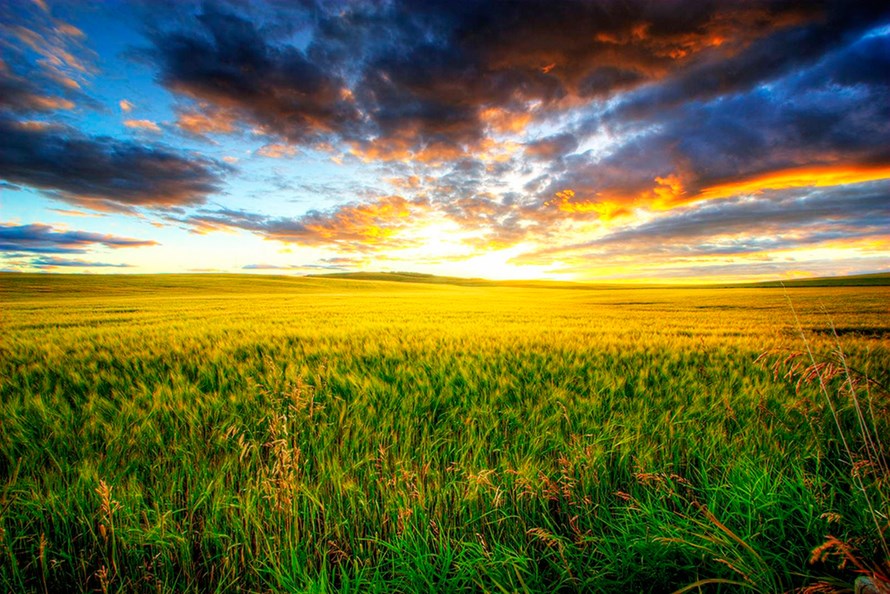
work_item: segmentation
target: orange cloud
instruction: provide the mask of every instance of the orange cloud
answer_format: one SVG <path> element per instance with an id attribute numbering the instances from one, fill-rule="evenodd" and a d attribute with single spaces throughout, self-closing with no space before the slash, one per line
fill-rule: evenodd
<path id="1" fill-rule="evenodd" d="M 74 108 L 75 104 L 69 100 L 57 97 L 51 97 L 37 96 L 35 95 L 30 98 L 36 109 L 46 111 L 62 109 L 63 110 L 69 110 Z"/>
<path id="2" fill-rule="evenodd" d="M 15 122 L 14 126 L 19 129 L 31 131 L 62 130 L 64 127 L 58 124 L 35 120 L 25 120 L 23 121 Z"/>
<path id="3" fill-rule="evenodd" d="M 124 121 L 124 125 L 129 128 L 134 129 L 138 129 L 145 130 L 153 132 L 162 132 L 158 125 L 154 122 L 149 120 L 139 120 L 131 119 Z"/>
<path id="4" fill-rule="evenodd" d="M 288 145 L 274 143 L 265 145 L 256 151 L 256 154 L 268 158 L 276 158 L 292 157 L 297 154 L 297 150 L 295 147 Z"/>
<path id="5" fill-rule="evenodd" d="M 295 218 L 274 218 L 242 211 L 206 211 L 185 219 L 193 233 L 202 234 L 213 231 L 227 231 L 246 230 L 257 234 L 266 239 L 286 243 L 310 246 L 326 246 L 350 252 L 381 252 L 415 246 L 424 241 L 417 231 L 428 221 L 427 216 L 434 210 L 429 201 L 420 198 L 409 200 L 396 194 L 362 202 L 345 204 L 327 211 L 312 211 Z"/>
<path id="6" fill-rule="evenodd" d="M 366 143 L 352 143 L 350 153 L 365 162 L 384 161 L 404 161 L 411 160 L 431 164 L 439 163 L 456 160 L 467 155 L 467 150 L 463 147 L 448 143 L 432 143 L 419 147 L 415 146 L 415 139 L 408 135 L 403 137 L 387 138 L 378 138 Z"/>
<path id="7" fill-rule="evenodd" d="M 81 211 L 55 208 L 51 208 L 50 211 L 59 213 L 65 216 L 76 217 L 88 217 L 95 218 L 108 216 L 100 213 L 89 213 Z"/>
<path id="8" fill-rule="evenodd" d="M 475 149 L 476 155 L 481 161 L 498 163 L 508 161 L 514 154 L 518 152 L 522 145 L 518 143 L 510 141 L 501 142 L 489 137 L 482 140 Z"/>
<path id="9" fill-rule="evenodd" d="M 601 219 L 610 220 L 630 214 L 630 209 L 617 200 L 593 200 L 576 198 L 576 193 L 570 189 L 566 189 L 556 193 L 554 199 L 546 202 L 544 206 L 554 206 L 561 212 L 572 214 L 579 214 L 596 213 Z"/>
<path id="10" fill-rule="evenodd" d="M 387 178 L 386 181 L 396 188 L 411 190 L 418 190 L 422 185 L 422 179 L 417 175 L 412 175 L 405 177 L 395 177 Z"/>
<path id="11" fill-rule="evenodd" d="M 401 141 L 391 140 L 387 141 L 376 139 L 366 143 L 360 143 L 354 142 L 350 149 L 350 153 L 364 162 L 383 161 L 392 161 L 405 160 L 409 158 L 411 154 L 411 144 L 407 140 Z"/>
<path id="12" fill-rule="evenodd" d="M 822 187 L 861 183 L 886 179 L 890 179 L 890 165 L 885 164 L 877 165 L 846 165 L 808 166 L 775 171 L 745 179 L 715 185 L 705 188 L 689 199 L 674 201 L 672 205 L 701 200 L 710 200 L 730 197 L 735 195 L 755 193 L 767 190 L 776 190 L 803 187 Z"/>
<path id="13" fill-rule="evenodd" d="M 456 160 L 466 156 L 467 152 L 464 148 L 447 143 L 432 143 L 425 146 L 420 150 L 414 153 L 413 158 L 424 163 L 439 163 Z"/>
<path id="14" fill-rule="evenodd" d="M 121 99 L 118 104 L 121 110 L 126 113 L 132 111 L 135 106 L 133 103 L 125 99 Z"/>
<path id="15" fill-rule="evenodd" d="M 682 203 L 686 195 L 686 191 L 680 177 L 673 173 L 663 177 L 655 177 L 655 185 L 638 196 L 639 200 L 645 203 L 653 203 L 656 207 L 667 208 L 678 203 Z"/>
<path id="16" fill-rule="evenodd" d="M 522 147 L 519 143 L 508 141 L 501 142 L 489 137 L 484 137 L 465 144 L 446 142 L 431 142 L 419 145 L 410 132 L 395 137 L 379 138 L 364 142 L 352 142 L 349 153 L 365 162 L 386 161 L 413 161 L 431 165 L 435 165 L 453 161 L 472 156 L 488 162 L 502 162 L 507 160 Z"/>
<path id="17" fill-rule="evenodd" d="M 500 133 L 522 133 L 532 121 L 532 115 L 530 111 L 516 112 L 498 108 L 489 108 L 480 111 L 480 119 L 494 131 Z M 555 65 L 550 65 L 550 69 Z M 550 71 L 544 70 L 545 73 Z"/>
<path id="18" fill-rule="evenodd" d="M 82 88 L 79 82 L 70 77 L 60 73 L 52 71 L 46 74 L 51 78 L 61 85 L 69 89 L 74 90 L 78 90 Z"/>
<path id="19" fill-rule="evenodd" d="M 348 249 L 351 253 L 356 251 L 363 252 L 398 249 L 415 245 L 417 240 L 403 235 L 405 231 L 416 227 L 430 209 L 429 203 L 423 199 L 408 200 L 400 196 L 395 195 L 380 198 L 370 202 L 347 204 L 327 212 L 310 212 L 295 220 L 278 219 L 244 225 L 234 221 L 236 227 L 246 228 L 260 234 L 268 239 L 291 243 L 320 246 L 333 245 Z M 225 221 L 209 220 L 208 228 L 219 228 L 220 223 L 225 226 Z"/>
<path id="20" fill-rule="evenodd" d="M 210 114 L 196 111 L 178 113 L 177 126 L 183 131 L 199 135 L 213 133 L 222 134 L 235 132 L 236 119 L 233 116 L 222 111 L 215 111 Z"/>
<path id="21" fill-rule="evenodd" d="M 357 239 L 365 243 L 377 243 L 393 235 L 397 229 L 403 226 L 403 221 L 412 214 L 411 203 L 400 196 L 393 196 L 380 199 L 378 202 L 343 206 L 328 217 L 322 217 L 314 221 L 304 221 L 305 228 L 321 238 L 327 240 Z"/>
<path id="22" fill-rule="evenodd" d="M 58 33 L 72 37 L 80 38 L 84 38 L 85 36 L 84 32 L 80 29 L 68 23 L 60 22 L 56 28 Z"/>
<path id="23" fill-rule="evenodd" d="M 47 59 L 44 65 L 52 69 L 57 69 L 64 66 L 85 74 L 92 69 L 65 47 L 69 35 L 63 30 L 57 29 L 48 30 L 45 35 L 19 25 L 10 28 L 14 36 L 33 51 Z M 53 36 L 58 34 L 58 38 Z"/>
<path id="24" fill-rule="evenodd" d="M 556 193 L 555 198 L 544 204 L 556 207 L 559 211 L 572 214 L 597 213 L 600 218 L 608 220 L 630 213 L 630 206 L 639 206 L 663 211 L 698 202 L 723 199 L 741 195 L 754 194 L 768 190 L 778 190 L 809 187 L 826 187 L 890 179 L 890 165 L 846 165 L 806 166 L 779 170 L 708 186 L 696 192 L 687 190 L 684 178 L 676 173 L 655 177 L 651 187 L 632 193 L 612 188 L 596 191 L 596 200 L 577 197 L 573 190 L 565 190 Z"/>

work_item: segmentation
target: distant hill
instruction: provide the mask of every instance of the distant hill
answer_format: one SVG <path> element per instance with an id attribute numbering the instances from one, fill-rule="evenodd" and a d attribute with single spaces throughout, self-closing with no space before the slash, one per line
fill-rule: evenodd
<path id="1" fill-rule="evenodd" d="M 787 280 L 730 283 L 700 283 L 661 285 L 648 285 L 595 283 L 585 283 L 562 281 L 539 281 L 529 280 L 497 281 L 480 278 L 453 277 L 411 272 L 352 272 L 309 275 L 311 277 L 355 280 L 360 281 L 379 281 L 457 285 L 462 286 L 537 288 L 588 289 L 668 288 L 672 287 L 696 288 L 716 288 L 720 287 L 735 288 L 825 287 L 832 286 L 890 286 L 890 273 L 886 272 L 870 274 L 832 277 L 821 277 Z"/>
<path id="2" fill-rule="evenodd" d="M 313 274 L 306 276 L 322 278 L 335 278 L 355 280 L 380 281 L 443 284 L 480 285 L 489 284 L 493 281 L 479 278 L 468 278 L 444 276 L 438 276 L 430 274 L 407 272 L 346 272 L 342 273 L 335 273 Z"/>
<path id="3" fill-rule="evenodd" d="M 501 281 L 478 278 L 455 277 L 409 272 L 351 272 L 347 273 L 333 273 L 310 275 L 310 277 L 355 280 L 437 284 L 444 284 L 462 286 L 497 287 L 582 289 L 603 288 L 621 288 L 623 285 L 614 285 L 579 283 L 564 281 L 532 280 L 513 280 Z"/>
<path id="4" fill-rule="evenodd" d="M 129 274 L 125 275 L 25 273 L 1 272 L 0 277 L 0 299 L 16 299 L 23 295 L 43 295 L 49 297 L 69 297 L 101 291 L 107 296 L 158 292 L 201 293 L 212 291 L 219 294 L 254 293 L 270 293 L 282 291 L 317 292 L 354 289 L 397 290 L 395 283 L 460 287 L 496 287 L 537 289 L 602 290 L 623 291 L 645 289 L 781 288 L 890 286 L 890 273 L 739 283 L 652 284 L 586 283 L 540 280 L 513 280 L 505 281 L 445 276 L 408 272 L 365 272 L 320 274 L 303 276 L 211 273 L 197 274 Z"/>
<path id="5" fill-rule="evenodd" d="M 822 277 L 777 281 L 732 284 L 733 287 L 771 288 L 792 287 L 816 287 L 839 286 L 890 286 L 890 272 L 868 274 L 830 277 Z"/>

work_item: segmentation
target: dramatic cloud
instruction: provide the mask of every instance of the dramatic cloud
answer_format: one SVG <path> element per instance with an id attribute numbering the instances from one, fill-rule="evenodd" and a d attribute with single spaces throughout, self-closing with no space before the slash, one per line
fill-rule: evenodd
<path id="1" fill-rule="evenodd" d="M 220 176 L 227 166 L 193 155 L 188 155 L 160 146 L 149 146 L 103 137 L 89 137 L 71 129 L 57 126 L 27 126 L 0 117 L 0 137 L 4 138 L 0 151 L 0 177 L 9 181 L 50 191 L 55 196 L 67 202 L 98 210 L 126 210 L 136 206 L 157 208 L 198 204 L 204 201 L 207 195 L 220 190 Z"/>
<path id="2" fill-rule="evenodd" d="M 558 165 L 544 190 L 545 197 L 567 189 L 575 194 L 574 204 L 587 204 L 589 210 L 613 210 L 635 205 L 668 208 L 684 203 L 793 187 L 833 186 L 890 178 L 890 82 L 884 73 L 890 68 L 890 39 L 885 35 L 864 38 L 832 53 L 819 62 L 776 81 L 771 87 L 754 89 L 706 102 L 687 103 L 651 116 L 645 128 L 604 156 L 597 154 L 569 156 L 567 165 Z M 597 122 L 624 130 L 629 124 L 614 114 L 595 117 Z"/>
<path id="3" fill-rule="evenodd" d="M 836 260 L 844 271 L 873 265 L 888 244 L 886 200 L 890 185 L 890 4 L 876 1 L 585 0 L 500 2 L 425 0 L 318 2 L 165 1 L 85 10 L 77 5 L 24 3 L 0 7 L 0 138 L 0 178 L 14 197 L 59 199 L 92 211 L 153 217 L 153 223 L 185 229 L 189 246 L 213 231 L 244 231 L 287 246 L 303 264 L 290 266 L 270 252 L 252 260 L 296 271 L 328 266 L 365 267 L 384 260 L 424 267 L 487 258 L 496 265 L 526 265 L 576 276 L 624 277 L 634 270 L 653 276 L 691 273 L 700 263 L 727 274 L 746 265 L 761 274 L 788 269 L 782 262 Z M 102 57 L 90 52 L 92 32 L 117 21 L 122 26 L 101 37 Z M 298 246 L 319 257 L 344 258 L 343 262 L 308 261 Z M 122 69 L 128 72 L 126 89 L 119 87 Z"/>
<path id="4" fill-rule="evenodd" d="M 397 249 L 417 242 L 400 236 L 400 232 L 417 224 L 429 210 L 429 204 L 422 200 L 409 201 L 399 196 L 387 196 L 371 202 L 344 205 L 327 212 L 311 211 L 301 217 L 293 218 L 271 217 L 249 212 L 228 210 L 202 211 L 181 221 L 187 223 L 199 232 L 214 230 L 239 229 L 254 232 L 267 239 L 308 246 L 336 246 L 337 248 L 362 252 L 378 249 Z"/>
<path id="5" fill-rule="evenodd" d="M 38 223 L 25 225 L 17 225 L 0 223 L 0 252 L 22 252 L 44 254 L 81 254 L 96 246 L 102 246 L 113 249 L 151 246 L 158 245 L 156 241 L 135 239 L 91 232 L 67 230 L 55 230 L 52 226 Z"/>
<path id="6" fill-rule="evenodd" d="M 681 6 L 668 3 L 571 1 L 556 3 L 535 0 L 515 3 L 431 2 L 352 3 L 281 12 L 275 18 L 234 7 L 206 5 L 194 14 L 190 5 L 178 19 L 158 25 L 152 37 L 162 82 L 171 89 L 215 107 L 238 112 L 246 122 L 298 144 L 330 135 L 355 143 L 357 150 L 373 159 L 402 158 L 407 154 L 426 154 L 426 160 L 459 155 L 477 146 L 488 131 L 522 131 L 535 108 L 542 114 L 640 88 L 642 92 L 618 109 L 640 116 L 645 106 L 670 105 L 748 88 L 811 62 L 879 20 L 887 11 L 872 3 L 801 4 L 760 2 L 743 5 L 702 1 Z M 294 30 L 301 32 L 308 45 L 294 43 Z"/>
<path id="7" fill-rule="evenodd" d="M 812 65 L 877 25 L 886 24 L 890 10 L 885 3 L 869 1 L 853 3 L 838 1 L 803 3 L 796 9 L 801 18 L 797 19 L 786 12 L 787 20 L 772 28 L 775 33 L 739 51 L 724 52 L 720 57 L 691 64 L 660 84 L 647 87 L 619 106 L 617 110 L 622 117 L 639 119 L 669 108 L 696 100 L 707 100 L 753 89 L 756 85 L 770 82 Z M 734 15 L 730 12 L 723 13 L 729 18 L 725 24 L 731 28 L 760 28 L 764 23 L 745 22 L 745 17 L 733 23 Z M 741 10 L 764 14 L 759 7 L 749 7 Z"/>
<path id="8" fill-rule="evenodd" d="M 175 91 L 227 111 L 236 112 L 245 120 L 274 132 L 293 142 L 314 141 L 335 128 L 341 129 L 358 120 L 358 114 L 348 94 L 348 86 L 338 75 L 312 60 L 299 48 L 266 40 L 254 23 L 214 4 L 206 4 L 193 21 L 180 28 L 159 29 L 154 32 L 155 56 L 162 70 L 162 82 Z"/>
<path id="9" fill-rule="evenodd" d="M 593 258 L 619 255 L 650 258 L 655 255 L 668 255 L 688 257 L 754 253 L 792 248 L 830 242 L 853 242 L 857 240 L 878 240 L 881 246 L 890 246 L 890 200 L 890 182 L 877 182 L 830 190 L 816 189 L 803 193 L 788 190 L 767 192 L 756 200 L 738 198 L 694 208 L 677 209 L 646 223 L 625 227 L 586 242 L 544 248 L 522 256 L 517 260 L 537 263 L 555 261 L 567 256 Z"/>

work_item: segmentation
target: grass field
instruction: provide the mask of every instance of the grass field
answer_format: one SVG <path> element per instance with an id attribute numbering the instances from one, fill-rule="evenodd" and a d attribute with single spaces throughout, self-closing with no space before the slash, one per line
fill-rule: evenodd
<path id="1" fill-rule="evenodd" d="M 227 276 L 62 276 L 0 275 L 0 587 L 1 591 L 498 592 L 671 592 L 694 584 L 692 592 L 782 592 L 822 584 L 825 592 L 851 588 L 857 569 L 886 574 L 890 490 L 885 451 L 890 430 L 890 288 L 886 286 L 692 289 L 477 285 L 326 278 Z"/>

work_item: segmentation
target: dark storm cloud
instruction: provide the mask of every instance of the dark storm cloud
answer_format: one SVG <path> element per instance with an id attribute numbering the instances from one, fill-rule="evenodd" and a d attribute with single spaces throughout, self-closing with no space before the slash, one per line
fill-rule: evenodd
<path id="1" fill-rule="evenodd" d="M 75 230 L 55 230 L 52 226 L 38 223 L 25 225 L 0 224 L 0 252 L 24 252 L 42 254 L 75 254 L 86 253 L 91 247 L 102 246 L 114 249 L 121 248 L 155 246 L 157 242 Z"/>
<path id="2" fill-rule="evenodd" d="M 535 0 L 511 3 L 430 1 L 321 5 L 287 13 L 286 17 L 250 15 L 248 8 L 209 6 L 180 17 L 174 26 L 158 26 L 151 38 L 162 81 L 172 90 L 240 114 L 244 121 L 296 143 L 310 142 L 328 134 L 355 144 L 355 151 L 372 159 L 400 159 L 410 155 L 432 162 L 455 158 L 475 149 L 485 134 L 491 108 L 522 115 L 534 101 L 542 112 L 597 97 L 604 98 L 651 83 L 676 97 L 702 95 L 683 80 L 686 72 L 697 72 L 690 80 L 706 80 L 726 62 L 747 69 L 737 83 L 748 86 L 797 66 L 786 43 L 802 43 L 801 60 L 810 60 L 873 21 L 878 9 L 868 3 L 798 4 L 782 2 L 729 3 L 713 2 L 678 3 L 568 1 L 556 3 Z M 304 45 L 280 31 L 300 29 Z"/>
<path id="3" fill-rule="evenodd" d="M 890 38 L 883 35 L 867 37 L 828 54 L 809 68 L 793 72 L 769 85 L 704 102 L 685 103 L 651 118 L 644 132 L 636 134 L 606 155 L 574 155 L 553 169 L 566 170 L 551 178 L 543 191 L 544 199 L 563 188 L 571 188 L 580 196 L 602 195 L 617 202 L 652 202 L 661 194 L 664 202 L 694 200 L 700 191 L 716 184 L 730 184 L 784 169 L 823 166 L 841 172 L 867 166 L 890 166 L 890 76 Z M 655 180 L 673 175 L 681 186 L 671 197 L 665 184 Z"/>
<path id="4" fill-rule="evenodd" d="M 0 116 L 0 177 L 8 181 L 51 191 L 53 196 L 68 202 L 99 210 L 129 210 L 135 207 L 160 208 L 199 204 L 211 193 L 219 190 L 221 175 L 228 168 L 213 161 L 157 145 L 146 145 L 105 137 L 90 137 L 66 127 L 33 123 L 16 123 Z"/>
<path id="5" fill-rule="evenodd" d="M 781 167 L 837 162 L 874 163 L 890 163 L 890 56 L 890 37 L 880 36 L 863 39 L 829 55 L 813 67 L 788 76 L 771 89 L 758 90 L 707 105 L 697 110 L 685 108 L 681 122 L 664 134 L 680 141 L 679 149 L 694 163 L 701 165 L 705 182 L 750 171 L 764 171 Z M 680 139 L 682 127 L 689 131 L 694 117 L 698 117 L 702 132 Z"/>
<path id="6" fill-rule="evenodd" d="M 206 4 L 194 19 L 185 18 L 181 26 L 155 30 L 151 35 L 155 45 L 154 56 L 161 68 L 161 81 L 172 90 L 209 103 L 224 110 L 228 117 L 239 114 L 242 119 L 295 143 L 317 140 L 333 129 L 344 131 L 357 121 L 358 113 L 348 96 L 346 84 L 329 65 L 314 61 L 298 48 L 268 40 L 255 23 L 215 4 Z"/>
<path id="7" fill-rule="evenodd" d="M 775 80 L 789 73 L 810 66 L 828 54 L 853 42 L 864 33 L 877 25 L 884 24 L 890 16 L 890 9 L 886 3 L 877 1 L 847 2 L 842 1 L 802 3 L 802 9 L 810 14 L 800 25 L 777 29 L 772 35 L 752 44 L 743 51 L 694 64 L 661 83 L 642 90 L 631 99 L 620 104 L 613 116 L 620 120 L 645 118 L 665 109 L 693 101 L 710 99 L 748 90 L 757 85 Z"/>

